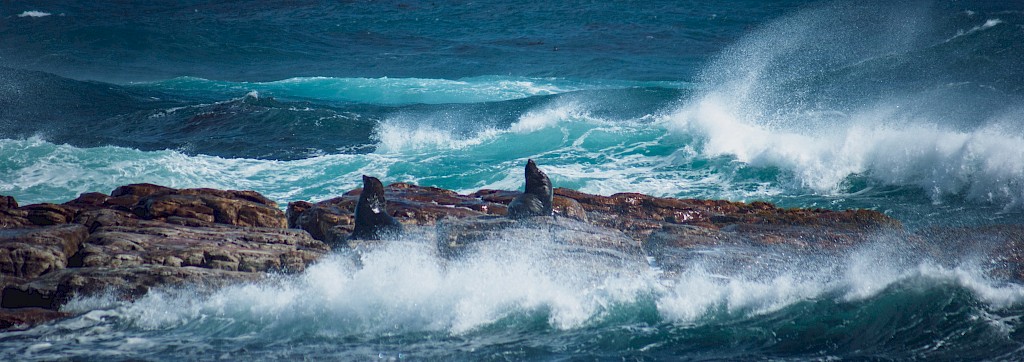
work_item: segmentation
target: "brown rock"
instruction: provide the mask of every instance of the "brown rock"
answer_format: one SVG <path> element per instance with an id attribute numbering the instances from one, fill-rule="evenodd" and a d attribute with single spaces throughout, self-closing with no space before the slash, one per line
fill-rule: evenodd
<path id="1" fill-rule="evenodd" d="M 347 207 L 340 207 L 332 201 L 342 202 L 347 201 L 339 198 L 316 204 L 300 212 L 295 209 L 289 209 L 295 220 L 291 227 L 307 231 L 314 239 L 322 241 L 333 247 L 343 244 L 354 229 L 354 216 L 352 210 L 355 201 L 349 200 Z"/>
<path id="2" fill-rule="evenodd" d="M 199 197 L 193 196 L 170 194 L 162 194 L 154 196 L 148 196 L 141 199 L 132 210 L 139 218 L 150 220 L 161 220 L 165 221 L 169 218 L 195 219 L 208 224 L 214 222 L 215 218 L 213 214 L 214 210 L 206 205 L 204 201 Z"/>
<path id="3" fill-rule="evenodd" d="M 637 240 L 647 241 L 653 233 L 661 233 L 656 239 L 663 244 L 675 234 L 662 231 L 668 225 L 688 225 L 711 230 L 740 227 L 744 232 L 742 239 L 731 236 L 730 240 L 742 240 L 762 244 L 789 242 L 797 244 L 816 243 L 822 246 L 854 243 L 861 239 L 853 236 L 880 229 L 897 229 L 901 227 L 898 222 L 880 213 L 867 210 L 835 211 L 826 210 L 780 209 L 769 203 L 755 202 L 750 204 L 718 200 L 707 200 L 660 198 L 634 193 L 622 193 L 609 196 L 593 195 L 558 187 L 554 192 L 553 206 L 557 215 L 624 232 Z M 460 195 L 448 190 L 399 183 L 388 186 L 385 193 L 391 214 L 405 224 L 430 226 L 444 219 L 477 218 L 484 215 L 504 215 L 508 203 L 521 193 L 516 191 L 482 190 L 469 195 Z M 351 231 L 351 213 L 360 190 L 356 189 L 341 197 L 314 204 L 306 203 L 293 203 L 289 209 L 290 226 L 307 230 L 314 238 L 339 246 Z M 694 243 L 690 239 L 668 244 L 686 245 Z M 676 235 L 680 238 L 690 238 L 688 233 Z"/>
<path id="4" fill-rule="evenodd" d="M 449 190 L 432 187 L 421 187 L 404 183 L 395 183 L 384 188 L 388 212 L 402 223 L 408 225 L 431 226 L 446 218 L 473 218 L 485 215 L 504 215 L 506 209 L 504 205 L 486 201 L 473 196 L 461 195 Z M 353 212 L 361 189 L 356 189 L 342 196 L 313 204 L 302 202 L 290 203 L 288 213 L 291 227 L 306 230 L 317 240 L 321 240 L 335 247 L 348 247 L 346 241 L 354 226 Z"/>
<path id="5" fill-rule="evenodd" d="M 290 202 L 287 207 L 286 212 L 286 217 L 288 224 L 288 228 L 298 228 L 298 219 L 304 212 L 308 210 L 314 206 L 312 203 L 304 201 L 298 201 L 294 202 Z"/>
<path id="6" fill-rule="evenodd" d="M 285 229 L 288 220 L 274 202 L 252 191 L 230 191 L 207 189 L 175 189 L 149 184 L 119 186 L 110 196 L 98 193 L 86 193 L 64 204 L 38 204 L 19 207 L 13 198 L 0 198 L 0 240 L 0 308 L 40 308 L 55 309 L 74 295 L 92 294 L 110 290 L 125 298 L 136 298 L 154 287 L 193 283 L 208 286 L 243 280 L 254 280 L 269 272 L 281 271 L 290 272 L 300 271 L 329 251 L 328 246 L 301 230 Z"/>
<path id="7" fill-rule="evenodd" d="M 6 283 L 0 293 L 0 308 L 34 308 L 57 309 L 61 304 L 54 299 L 56 288 L 55 283 L 51 288 L 38 281 L 46 277 L 44 277 L 26 281 Z M 49 276 L 58 273 L 60 271 L 46 275 Z"/>
<path id="8" fill-rule="evenodd" d="M 119 187 L 113 191 L 109 197 L 104 199 L 98 195 L 86 194 L 68 204 L 79 205 L 95 205 L 99 204 L 108 209 L 131 212 L 141 219 L 164 221 L 181 225 L 198 226 L 210 226 L 214 223 L 241 226 L 287 228 L 287 219 L 275 202 L 253 191 L 218 190 L 205 188 L 189 189 L 176 189 L 150 184 L 134 184 Z"/>
<path id="9" fill-rule="evenodd" d="M 878 212 L 867 210 L 851 210 L 843 211 L 795 209 L 779 209 L 766 202 L 744 203 L 716 200 L 660 198 L 634 193 L 622 193 L 609 196 L 592 195 L 557 187 L 554 194 L 577 200 L 596 224 L 619 229 L 638 237 L 645 237 L 660 229 L 664 223 L 695 225 L 711 228 L 719 228 L 733 224 L 761 224 L 815 226 L 862 231 L 901 227 L 899 222 Z"/>
<path id="10" fill-rule="evenodd" d="M 90 210 L 95 209 L 104 208 L 106 203 L 110 198 L 108 195 L 96 192 L 82 193 L 78 198 L 64 203 L 65 206 L 69 206 L 81 209 L 86 209 Z"/>
<path id="11" fill-rule="evenodd" d="M 272 201 L 255 192 L 206 189 L 176 189 L 150 184 L 136 184 L 119 187 L 109 195 L 88 192 L 64 204 L 39 204 L 19 207 L 13 198 L 0 196 L 0 226 L 14 229 L 0 230 L 0 306 L 55 308 L 73 296 L 112 290 L 123 298 L 136 298 L 153 287 L 195 283 L 214 285 L 257 278 L 269 271 L 300 271 L 329 251 L 328 244 L 338 247 L 360 247 L 346 242 L 354 224 L 352 213 L 361 190 L 353 190 L 340 197 L 316 203 L 292 202 L 286 215 Z M 862 210 L 844 211 L 781 209 L 765 202 L 743 203 L 725 201 L 660 198 L 632 193 L 603 196 L 556 188 L 552 206 L 558 217 L 527 218 L 519 221 L 506 219 L 507 205 L 519 191 L 482 190 L 467 196 L 438 188 L 395 183 L 385 189 L 389 213 L 405 225 L 435 227 L 439 252 L 452 257 L 490 242 L 507 242 L 509 234 L 530 234 L 562 250 L 578 253 L 581 258 L 597 257 L 623 261 L 623 265 L 646 266 L 645 255 L 719 245 L 784 246 L 791 249 L 840 248 L 860 243 L 877 230 L 899 227 L 899 223 L 880 213 Z M 1024 248 L 1004 239 L 1007 263 L 1016 262 L 1015 251 Z"/>
<path id="12" fill-rule="evenodd" d="M 27 219 L 28 214 L 26 211 L 18 209 L 0 209 L 0 229 L 11 228 L 19 228 L 36 226 Z"/>
<path id="13" fill-rule="evenodd" d="M 122 268 L 92 267 L 63 269 L 35 279 L 27 283 L 16 285 L 10 285 L 4 288 L 0 305 L 4 308 L 36 307 L 50 309 L 55 309 L 76 296 L 86 296 L 109 292 L 122 299 L 133 300 L 146 294 L 150 289 L 160 287 L 174 287 L 188 284 L 198 288 L 213 288 L 240 281 L 254 281 L 261 277 L 261 274 L 192 267 L 173 267 L 158 265 L 142 265 Z"/>
<path id="14" fill-rule="evenodd" d="M 27 328 L 39 324 L 54 320 L 68 317 L 71 314 L 47 309 L 31 308 L 16 308 L 12 309 L 6 308 L 0 308 L 0 330 L 7 330 Z"/>
<path id="15" fill-rule="evenodd" d="M 482 189 L 469 195 L 471 197 L 478 198 L 484 201 L 506 205 L 512 201 L 517 196 L 522 192 L 516 191 Z"/>
<path id="16" fill-rule="evenodd" d="M 138 224 L 139 220 L 132 214 L 114 209 L 99 209 L 80 212 L 73 222 L 86 226 L 91 232 L 100 227 L 107 226 L 133 226 Z"/>
<path id="17" fill-rule="evenodd" d="M 0 271 L 3 275 L 26 278 L 33 278 L 57 270 L 65 268 L 68 263 L 68 258 L 77 252 L 88 235 L 87 229 L 80 225 L 72 224 L 29 229 L 10 229 L 0 230 Z"/>
<path id="18" fill-rule="evenodd" d="M 330 250 L 327 245 L 310 237 L 308 233 L 300 230 L 269 228 L 250 228 L 223 226 L 207 227 L 192 227 L 141 220 L 136 226 L 111 226 L 99 227 L 86 241 L 86 246 L 81 253 L 82 267 L 119 267 L 145 265 L 190 266 L 234 271 L 263 272 L 285 270 L 298 272 Z M 289 258 L 300 257 L 301 265 L 290 262 L 286 264 L 281 262 L 286 253 Z"/>
<path id="19" fill-rule="evenodd" d="M 555 215 L 566 217 L 581 221 L 588 221 L 587 213 L 580 203 L 573 199 L 562 196 L 553 196 L 552 204 Z"/>
<path id="20" fill-rule="evenodd" d="M 133 184 L 121 186 L 112 191 L 110 195 L 113 198 L 129 196 L 135 197 L 136 199 L 152 195 L 158 193 L 164 193 L 174 191 L 175 189 L 163 186 L 144 183 L 139 184 Z"/>
<path id="21" fill-rule="evenodd" d="M 10 196 L 6 196 L 0 195 L 0 211 L 14 209 L 18 208 L 18 204 L 14 197 Z"/>
<path id="22" fill-rule="evenodd" d="M 501 217 L 484 217 L 468 219 L 448 219 L 438 225 L 437 242 L 439 252 L 445 257 L 456 257 L 474 249 L 482 242 L 502 242 L 508 239 L 507 235 L 517 235 L 530 234 L 532 239 L 550 240 L 553 246 L 566 251 L 605 255 L 623 261 L 629 261 L 630 265 L 646 266 L 646 260 L 641 246 L 636 240 L 617 230 L 598 227 L 582 222 L 565 218 L 554 218 L 542 216 L 517 220 Z"/>
<path id="23" fill-rule="evenodd" d="M 214 210 L 215 222 L 220 223 L 239 226 L 260 227 L 287 228 L 287 219 L 283 211 L 278 208 L 276 204 L 268 200 L 267 204 L 254 202 L 247 200 L 237 200 L 218 197 L 204 197 L 204 201 Z"/>
<path id="24" fill-rule="evenodd" d="M 70 223 L 74 218 L 77 212 L 77 208 L 65 205 L 52 204 L 48 203 L 42 204 L 34 204 L 18 208 L 27 212 L 27 219 L 35 225 L 41 226 L 56 225 Z"/>
<path id="25" fill-rule="evenodd" d="M 560 240 L 568 243 L 600 247 L 618 247 L 627 245 L 638 248 L 639 246 L 633 239 L 618 231 L 604 228 L 596 228 L 588 224 L 566 219 L 558 219 L 547 217 L 531 217 L 520 220 L 498 217 L 482 217 L 469 219 L 448 219 L 438 225 L 438 244 L 442 249 L 447 248 L 451 249 L 463 247 L 482 240 L 490 239 L 494 240 L 503 239 L 504 235 L 519 229 L 530 229 L 563 230 L 567 231 Z M 576 233 L 581 235 L 570 235 Z"/>

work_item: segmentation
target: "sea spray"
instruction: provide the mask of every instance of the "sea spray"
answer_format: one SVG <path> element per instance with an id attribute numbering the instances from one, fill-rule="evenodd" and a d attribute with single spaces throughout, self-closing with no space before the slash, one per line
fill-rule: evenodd
<path id="1" fill-rule="evenodd" d="M 779 167 L 793 174 L 794 188 L 804 188 L 827 195 L 845 192 L 850 176 L 865 175 L 887 185 L 913 185 L 927 192 L 935 204 L 959 197 L 1012 209 L 1021 205 L 1024 177 L 1024 139 L 1016 132 L 1005 132 L 1008 126 L 1019 130 L 1020 118 L 1008 119 L 1005 114 L 1017 114 L 1024 99 L 1017 91 L 979 79 L 966 89 L 943 81 L 945 75 L 902 84 L 881 81 L 895 77 L 907 67 L 944 67 L 961 60 L 949 54 L 933 54 L 934 48 L 944 46 L 925 14 L 929 10 L 911 5 L 872 7 L 835 5 L 808 10 L 770 23 L 727 50 L 704 71 L 704 89 L 668 117 L 671 131 L 696 136 L 703 157 L 730 156 L 741 162 L 757 167 Z M 938 65 L 905 65 L 906 58 L 928 53 Z M 978 99 L 969 95 L 975 86 L 992 88 L 991 99 Z M 963 34 L 996 30 L 1000 22 L 990 21 Z M 866 14 L 875 14 L 870 27 L 857 26 L 869 19 Z M 964 114 L 963 110 L 976 108 L 978 112 Z M 946 109 L 951 104 L 957 104 L 957 110 Z M 992 104 L 993 99 L 1001 99 L 1003 104 Z"/>
<path id="2" fill-rule="evenodd" d="M 707 353 L 727 357 L 724 345 L 708 346 L 703 338 L 724 338 L 743 345 L 747 354 L 795 353 L 806 356 L 854 353 L 855 347 L 872 356 L 921 357 L 960 350 L 956 341 L 971 341 L 1005 353 L 1013 349 L 1005 336 L 1017 333 L 1024 308 L 1024 287 L 987 278 L 969 263 L 929 260 L 890 242 L 874 243 L 836 254 L 779 254 L 790 262 L 747 266 L 732 262 L 737 250 L 705 250 L 704 257 L 685 263 L 679 274 L 661 274 L 647 270 L 646 264 L 623 268 L 622 261 L 558 247 L 545 230 L 513 229 L 502 237 L 482 241 L 474 252 L 455 259 L 439 258 L 429 231 L 364 249 L 360 255 L 347 250 L 327 257 L 300 274 L 273 276 L 265 280 L 203 292 L 192 288 L 155 290 L 132 302 L 103 295 L 72 300 L 63 310 L 83 314 L 61 322 L 0 337 L 6 355 L 36 358 L 51 356 L 88 356 L 101 346 L 110 346 L 109 356 L 134 357 L 165 355 L 194 356 L 228 353 L 266 357 L 259 345 L 286 345 L 295 353 L 351 358 L 384 352 L 427 358 L 442 356 L 422 339 L 481 357 L 502 351 L 489 343 L 521 333 L 541 333 L 554 337 L 536 347 L 550 352 L 573 346 L 596 354 L 613 353 L 592 341 L 602 335 L 633 340 L 630 349 L 647 346 L 646 352 L 657 355 L 700 347 Z M 834 339 L 854 335 L 880 339 L 884 334 L 899 340 L 868 347 L 860 342 Z M 877 330 L 875 323 L 887 320 L 912 326 L 905 331 Z M 763 333 L 770 332 L 804 337 L 805 346 L 797 346 Z M 969 337 L 951 337 L 945 348 L 924 336 L 959 332 Z M 48 346 L 18 344 L 18 340 L 48 335 Z M 820 323 L 833 325 L 840 329 L 814 336 Z M 892 348 L 900 344 L 935 349 L 902 351 Z M 370 342 L 378 347 L 349 350 L 344 346 Z M 981 336 L 1001 336 L 1005 339 L 975 339 Z M 924 307 L 906 311 L 900 305 Z"/>
<path id="3" fill-rule="evenodd" d="M 338 252 L 301 273 L 217 289 L 159 288 L 131 302 L 112 295 L 76 299 L 64 307 L 73 317 L 0 334 L 0 360 L 198 360 L 399 359 L 538 360 L 562 359 L 831 360 L 1022 360 L 1024 335 L 1020 272 L 983 256 L 998 251 L 987 233 L 1022 222 L 1022 111 L 1024 107 L 1024 13 L 1016 3 L 966 0 L 901 3 L 775 2 L 511 2 L 437 3 L 339 2 L 319 5 L 269 4 L 240 13 L 233 3 L 194 1 L 185 6 L 95 1 L 2 11 L 0 46 L 0 192 L 22 204 L 68 201 L 83 192 L 108 192 L 126 183 L 148 182 L 172 186 L 256 190 L 279 203 L 331 199 L 356 188 L 361 175 L 470 193 L 483 188 L 519 190 L 524 160 L 536 159 L 556 186 L 605 195 L 632 191 L 665 197 L 767 201 L 781 207 L 876 210 L 898 219 L 912 235 L 880 235 L 878 241 L 846 250 L 810 252 L 796 248 L 722 245 L 678 250 L 650 259 L 656 269 L 641 272 L 604 259 L 583 259 L 544 240 L 542 230 L 520 230 L 483 243 L 488 246 L 460 260 L 439 258 L 430 236 L 412 236 L 352 254 Z"/>

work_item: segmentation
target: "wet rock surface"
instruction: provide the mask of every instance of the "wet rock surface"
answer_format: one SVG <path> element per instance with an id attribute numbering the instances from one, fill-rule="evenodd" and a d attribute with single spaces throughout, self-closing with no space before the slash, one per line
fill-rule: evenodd
<path id="1" fill-rule="evenodd" d="M 725 243 L 791 244 L 806 247 L 834 247 L 857 244 L 874 231 L 902 229 L 899 222 L 878 212 L 867 210 L 836 211 L 820 209 L 783 209 L 764 202 L 745 203 L 715 200 L 659 198 L 640 194 L 627 193 L 608 196 L 593 195 L 557 187 L 553 201 L 555 219 L 569 219 L 622 233 L 630 238 L 640 247 L 659 245 L 677 247 L 692 245 L 715 245 Z M 397 183 L 386 187 L 387 207 L 393 217 L 407 225 L 433 226 L 445 220 L 458 219 L 477 220 L 454 224 L 476 223 L 485 228 L 499 228 L 513 225 L 512 221 L 492 219 L 506 214 L 508 205 L 520 192 L 496 190 L 481 190 L 469 195 L 461 195 L 448 190 Z M 341 197 L 315 203 L 301 201 L 290 203 L 288 210 L 289 227 L 307 230 L 315 238 L 333 245 L 341 245 L 355 223 L 351 216 L 360 190 L 354 190 Z"/>
<path id="2" fill-rule="evenodd" d="M 329 251 L 330 247 L 301 230 L 288 229 L 285 213 L 272 201 L 255 192 L 206 189 L 176 189 L 150 184 L 136 184 L 119 187 L 110 194 L 88 193 L 62 204 L 46 203 L 20 206 L 12 197 L 0 197 L 0 306 L 3 310 L 0 327 L 29 324 L 64 316 L 55 310 L 74 296 L 109 292 L 121 298 L 133 299 L 143 295 L 151 288 L 176 285 L 215 286 L 233 282 L 258 279 L 270 272 L 283 273 L 299 272 Z M 39 313 L 39 308 L 55 313 Z"/>
<path id="3" fill-rule="evenodd" d="M 514 243 L 516 239 L 550 240 L 550 245 L 557 245 L 564 248 L 576 248 L 591 253 L 615 254 L 622 258 L 645 264 L 643 247 L 638 241 L 617 230 L 599 227 L 573 219 L 535 216 L 521 219 L 512 219 L 500 217 L 485 217 L 469 219 L 445 219 L 437 224 L 437 243 L 440 254 L 446 257 L 456 257 L 472 252 L 477 243 L 496 240 L 507 240 Z"/>
<path id="4" fill-rule="evenodd" d="M 12 197 L 0 196 L 0 329 L 28 325 L 66 316 L 56 310 L 74 296 L 107 293 L 129 300 L 140 297 L 153 288 L 181 285 L 207 289 L 234 282 L 257 280 L 270 273 L 297 273 L 334 249 L 358 248 L 375 241 L 355 243 L 348 240 L 355 223 L 353 214 L 361 189 L 321 202 L 294 201 L 282 212 L 277 203 L 254 192 L 207 189 L 175 189 L 147 183 L 121 186 L 109 194 L 88 193 L 62 204 L 19 205 Z M 396 183 L 385 187 L 386 210 L 411 233 L 436 239 L 438 254 L 450 258 L 461 258 L 485 243 L 543 239 L 549 246 L 585 258 L 622 261 L 622 265 L 647 267 L 655 259 L 659 268 L 672 269 L 671 260 L 681 260 L 706 250 L 745 250 L 733 258 L 738 263 L 792 253 L 826 253 L 858 246 L 884 236 L 921 247 L 922 252 L 936 255 L 974 253 L 990 259 L 991 275 L 1024 280 L 1024 226 L 996 226 L 979 229 L 936 229 L 911 234 L 896 220 L 871 210 L 782 209 L 765 202 L 744 203 L 715 200 L 661 198 L 632 193 L 600 196 L 557 187 L 552 198 L 553 216 L 535 216 L 514 220 L 507 217 L 508 206 L 521 192 L 484 189 L 468 195 L 438 188 Z M 982 249 L 960 250 L 956 241 L 985 235 Z"/>
<path id="5" fill-rule="evenodd" d="M 25 328 L 40 323 L 69 316 L 69 314 L 49 309 L 28 307 L 30 308 L 20 308 L 14 309 L 0 308 L 0 330 Z"/>
<path id="6" fill-rule="evenodd" d="M 447 218 L 472 218 L 488 215 L 506 215 L 506 205 L 487 201 L 473 196 L 460 195 L 452 191 L 433 187 L 422 187 L 404 183 L 396 183 L 385 187 L 386 208 L 390 214 L 404 225 L 411 226 L 435 226 L 439 220 Z M 347 245 L 346 240 L 353 230 L 355 222 L 353 214 L 362 189 L 356 189 L 341 196 L 316 203 L 302 201 L 289 203 L 287 212 L 289 227 L 305 230 L 316 239 L 336 247 Z"/>
<path id="7" fill-rule="evenodd" d="M 0 229 L 0 271 L 3 275 L 24 278 L 34 278 L 47 273 L 65 268 L 70 257 L 78 252 L 88 235 L 87 229 L 81 225 L 55 225 L 36 228 Z"/>

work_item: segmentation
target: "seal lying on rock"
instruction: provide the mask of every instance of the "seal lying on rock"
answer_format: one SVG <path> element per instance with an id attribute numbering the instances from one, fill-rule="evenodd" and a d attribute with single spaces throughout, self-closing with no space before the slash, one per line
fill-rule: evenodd
<path id="1" fill-rule="evenodd" d="M 379 179 L 363 175 L 363 188 L 355 209 L 355 220 L 354 230 L 348 239 L 362 239 L 366 240 L 379 239 L 386 234 L 396 234 L 402 232 L 402 225 L 387 212 L 383 186 Z"/>
<path id="2" fill-rule="evenodd" d="M 519 219 L 534 216 L 553 216 L 552 205 L 553 191 L 551 183 L 547 175 L 538 168 L 534 161 L 530 158 L 525 168 L 525 177 L 526 181 L 525 192 L 512 200 L 508 206 L 508 217 L 515 219 Z"/>

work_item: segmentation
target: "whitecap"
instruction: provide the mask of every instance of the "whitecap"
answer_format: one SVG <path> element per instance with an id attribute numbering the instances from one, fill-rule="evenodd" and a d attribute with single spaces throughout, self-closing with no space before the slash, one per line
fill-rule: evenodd
<path id="1" fill-rule="evenodd" d="M 18 15 L 16 16 L 21 17 L 27 17 L 38 18 L 50 16 L 53 15 L 50 13 L 41 11 L 33 10 L 28 10 L 30 11 L 25 11 Z"/>

